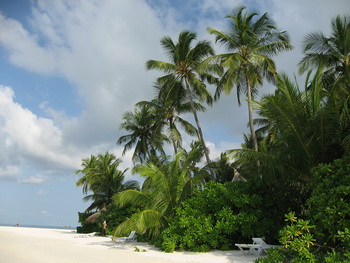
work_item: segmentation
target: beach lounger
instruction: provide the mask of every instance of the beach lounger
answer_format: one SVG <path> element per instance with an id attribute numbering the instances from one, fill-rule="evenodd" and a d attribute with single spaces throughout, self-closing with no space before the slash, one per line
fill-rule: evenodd
<path id="1" fill-rule="evenodd" d="M 267 253 L 267 249 L 276 247 L 278 246 L 266 244 L 265 241 L 261 238 L 252 238 L 253 240 L 253 244 L 235 244 L 241 251 L 254 254 L 256 255 L 260 255 L 264 252 Z"/>
<path id="2" fill-rule="evenodd" d="M 95 236 L 97 233 L 98 232 L 94 232 L 90 233 L 84 233 L 76 234 L 75 238 L 76 237 L 81 238 L 86 238 Z"/>
<path id="3" fill-rule="evenodd" d="M 115 242 L 130 242 L 136 240 L 136 231 L 132 231 L 128 237 L 119 237 L 115 239 Z"/>

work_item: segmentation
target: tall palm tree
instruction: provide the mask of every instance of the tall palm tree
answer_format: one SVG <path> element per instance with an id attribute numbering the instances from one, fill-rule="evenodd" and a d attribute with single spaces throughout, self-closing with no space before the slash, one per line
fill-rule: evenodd
<path id="1" fill-rule="evenodd" d="M 334 74 L 343 79 L 350 85 L 350 18 L 338 16 L 331 21 L 332 32 L 330 37 L 326 37 L 322 32 L 311 33 L 306 36 L 304 42 L 304 51 L 305 55 L 299 64 L 301 73 L 302 73 L 311 68 L 317 68 L 324 65 L 329 74 Z"/>
<path id="2" fill-rule="evenodd" d="M 292 49 L 288 36 L 285 32 L 278 29 L 266 13 L 259 17 L 257 13 L 245 12 L 245 7 L 240 7 L 225 17 L 230 19 L 230 26 L 226 32 L 222 32 L 212 28 L 208 28 L 208 32 L 216 36 L 216 42 L 223 44 L 226 48 L 228 53 L 221 54 L 214 56 L 207 60 L 208 63 L 218 63 L 225 69 L 217 88 L 215 98 L 219 98 L 222 91 L 229 95 L 235 84 L 237 88 L 237 97 L 240 105 L 240 97 L 241 91 L 245 93 L 247 97 L 249 116 L 249 125 L 255 151 L 259 151 L 253 121 L 253 113 L 252 100 L 257 91 L 257 87 L 263 85 L 263 78 L 265 77 L 270 81 L 274 80 L 276 73 L 276 67 L 272 57 L 282 51 Z"/>
<path id="3" fill-rule="evenodd" d="M 139 233 L 147 233 L 152 237 L 157 237 L 160 233 L 169 223 L 174 215 L 176 210 L 181 204 L 185 200 L 190 197 L 194 189 L 201 184 L 202 178 L 199 172 L 194 173 L 194 164 L 198 162 L 202 156 L 202 147 L 196 147 L 188 153 L 182 151 L 175 155 L 174 159 L 157 165 L 149 162 L 145 165 L 136 166 L 133 170 L 134 173 L 137 173 L 146 178 L 140 191 L 134 190 L 127 190 L 117 194 L 115 197 L 115 203 L 122 206 L 128 203 L 140 207 L 140 211 L 136 213 L 130 218 L 118 226 L 115 233 L 118 237 L 121 233 L 127 233 L 134 229 Z"/>
<path id="4" fill-rule="evenodd" d="M 181 117 L 180 115 L 186 113 L 191 112 L 191 105 L 188 101 L 186 94 L 186 91 L 181 82 L 174 80 L 171 86 L 167 83 L 161 83 L 161 80 L 158 79 L 154 87 L 156 91 L 156 97 L 151 101 L 142 101 L 136 104 L 139 105 L 147 105 L 151 108 L 155 110 L 157 117 L 161 120 L 158 122 L 166 124 L 167 129 L 167 133 L 172 143 L 174 150 L 175 155 L 182 147 L 182 136 L 180 131 L 178 127 L 179 126 L 188 134 L 194 136 L 197 131 L 195 127 L 190 123 Z M 199 103 L 193 102 L 196 110 L 204 111 L 206 108 Z"/>
<path id="5" fill-rule="evenodd" d="M 167 62 L 152 60 L 148 60 L 146 63 L 146 69 L 158 69 L 168 74 L 162 78 L 168 81 L 169 86 L 174 78 L 179 80 L 185 84 L 188 99 L 191 104 L 192 111 L 196 124 L 198 132 L 198 137 L 204 148 L 207 163 L 210 163 L 209 153 L 207 147 L 206 147 L 204 138 L 200 123 L 197 114 L 197 110 L 194 103 L 193 94 L 196 94 L 201 101 L 205 101 L 210 105 L 212 102 L 212 98 L 205 85 L 199 78 L 199 66 L 203 59 L 210 55 L 214 55 L 214 51 L 209 42 L 207 41 L 199 41 L 193 48 L 191 45 L 196 38 L 196 34 L 188 31 L 182 31 L 179 35 L 177 44 L 169 37 L 164 37 L 161 41 L 162 46 L 168 55 L 171 62 Z M 205 75 L 208 81 L 212 81 L 211 75 Z"/>
<path id="6" fill-rule="evenodd" d="M 331 36 L 327 37 L 321 32 L 311 33 L 305 37 L 304 46 L 304 51 L 305 55 L 299 64 L 299 72 L 303 73 L 308 70 L 314 68 L 318 69 L 319 67 L 323 72 L 323 79 L 325 83 L 325 88 L 331 92 L 331 99 L 333 99 L 334 103 L 338 104 L 339 108 L 342 113 L 342 119 L 350 120 L 350 113 L 349 109 L 350 101 L 350 18 L 338 16 L 331 21 Z"/>
<path id="7" fill-rule="evenodd" d="M 124 144 L 123 155 L 135 145 L 135 149 L 132 157 L 133 161 L 138 161 L 142 162 L 146 160 L 149 160 L 156 156 L 157 152 L 164 154 L 163 146 L 163 142 L 168 140 L 166 136 L 162 133 L 162 129 L 164 125 L 163 121 L 159 122 L 159 120 L 156 116 L 156 112 L 148 105 L 136 105 L 134 111 L 129 111 L 124 114 L 123 117 L 124 122 L 121 124 L 120 128 L 130 132 L 131 133 L 120 137 L 117 142 L 118 145 Z"/>
<path id="8" fill-rule="evenodd" d="M 126 170 L 120 171 L 118 168 L 122 160 L 116 158 L 114 155 L 107 152 L 104 154 L 100 154 L 96 156 L 91 155 L 90 158 L 83 159 L 82 165 L 84 169 L 76 170 L 76 174 L 80 173 L 85 174 L 76 183 L 77 186 L 83 186 L 83 193 L 88 195 L 84 196 L 84 201 L 92 201 L 91 205 L 86 210 L 87 213 L 95 209 L 101 210 L 111 204 L 113 196 L 119 192 L 128 189 L 138 189 L 138 182 L 132 180 L 124 182 Z M 91 191 L 91 194 L 87 193 Z"/>
<path id="9" fill-rule="evenodd" d="M 265 95 L 258 104 L 258 112 L 261 118 L 259 123 L 265 125 L 264 129 L 267 133 L 265 138 L 261 141 L 259 152 L 246 148 L 234 151 L 235 160 L 240 166 L 240 171 L 246 170 L 246 175 L 258 172 L 266 177 L 273 178 L 269 181 L 281 181 L 294 183 L 299 187 L 309 182 L 311 174 L 310 169 L 320 163 L 326 163 L 341 157 L 344 153 L 344 146 L 343 139 L 349 134 L 341 128 L 340 116 L 334 108 L 330 105 L 319 95 L 322 91 L 320 76 L 316 75 L 311 82 L 312 88 L 305 87 L 304 91 L 300 90 L 296 84 L 289 80 L 287 76 L 283 75 L 277 79 L 277 89 L 273 95 Z M 257 159 L 260 164 L 257 170 L 256 163 Z"/>

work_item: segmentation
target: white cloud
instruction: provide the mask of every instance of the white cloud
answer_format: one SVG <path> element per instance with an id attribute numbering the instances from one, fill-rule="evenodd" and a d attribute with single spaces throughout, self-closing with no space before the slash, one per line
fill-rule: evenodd
<path id="1" fill-rule="evenodd" d="M 26 184 L 41 184 L 48 180 L 49 179 L 45 176 L 39 175 L 35 175 L 37 176 L 30 176 L 24 177 L 18 180 L 19 183 Z M 42 194 L 41 192 L 40 194 Z"/>
<path id="2" fill-rule="evenodd" d="M 54 69 L 54 58 L 52 53 L 48 50 L 39 46 L 35 37 L 29 34 L 18 21 L 11 19 L 7 19 L 0 13 L 0 43 L 8 50 L 9 54 L 9 58 L 12 63 L 16 65 L 24 68 L 30 71 L 38 72 L 43 73 L 51 73 Z"/>
<path id="3" fill-rule="evenodd" d="M 20 174 L 20 168 L 14 165 L 10 165 L 4 164 L 3 163 L 4 167 L 0 167 L 0 181 L 16 181 L 19 174 Z"/>
<path id="4" fill-rule="evenodd" d="M 36 194 L 41 196 L 42 195 L 46 195 L 47 193 L 47 192 L 42 190 L 38 190 Z"/>
<path id="5" fill-rule="evenodd" d="M 186 7 L 188 12 L 187 21 L 182 15 L 180 7 L 172 7 L 171 3 L 160 1 L 151 8 L 146 1 L 119 1 L 109 0 L 99 1 L 67 0 L 47 1 L 41 0 L 34 3 L 31 16 L 27 18 L 30 26 L 26 27 L 15 20 L 6 17 L 0 14 L 0 45 L 6 49 L 9 60 L 15 65 L 24 69 L 42 74 L 56 74 L 69 81 L 76 90 L 83 108 L 80 116 L 68 116 L 63 109 L 59 111 L 42 102 L 41 109 L 47 114 L 47 118 L 41 117 L 14 101 L 14 91 L 7 87 L 0 87 L 0 151 L 1 163 L 0 177 L 15 181 L 29 166 L 33 182 L 36 174 L 62 174 L 79 168 L 80 160 L 85 157 L 109 150 L 121 157 L 121 147 L 114 144 L 124 132 L 119 130 L 122 115 L 126 110 L 130 110 L 135 102 L 153 97 L 152 82 L 162 73 L 145 71 L 145 62 L 149 59 L 167 60 L 159 41 L 165 34 L 176 38 L 178 33 L 185 28 L 196 31 L 200 39 L 213 39 L 206 30 L 208 26 L 224 31 L 228 21 L 223 17 L 242 1 L 221 1 L 205 0 L 199 5 L 194 1 L 188 1 Z M 276 58 L 279 66 L 291 75 L 298 70 L 296 65 L 301 57 L 300 42 L 305 34 L 315 30 L 329 31 L 330 18 L 343 11 L 348 0 L 325 1 L 284 1 L 271 0 L 263 2 L 245 1 L 249 6 L 261 8 L 261 13 L 268 11 L 279 27 L 289 31 L 296 50 Z M 242 139 L 242 132 L 247 131 L 247 119 L 246 106 L 242 97 L 242 106 L 238 109 L 235 95 L 224 97 L 204 114 L 200 114 L 200 120 L 214 159 L 222 151 L 239 146 Z M 123 167 L 131 167 L 131 151 L 124 158 Z M 273 89 L 264 87 L 260 93 L 271 91 Z M 193 121 L 190 114 L 188 120 Z M 193 7 L 196 13 L 191 12 Z"/>
<path id="6" fill-rule="evenodd" d="M 34 167 L 38 167 L 48 174 L 55 174 L 59 170 L 73 170 L 78 164 L 80 159 L 77 149 L 71 149 L 65 145 L 63 141 L 62 130 L 54 124 L 51 119 L 43 118 L 37 116 L 14 101 L 14 93 L 12 89 L 4 86 L 0 86 L 0 123 L 2 123 L 0 130 L 1 137 L 0 142 L 1 147 L 0 152 L 1 159 L 8 163 L 7 169 L 0 173 L 14 176 L 18 175 L 20 170 L 26 171 Z M 26 183 L 40 183 L 44 181 L 45 177 L 41 176 L 24 178 L 20 181 Z M 26 166 L 28 169 L 20 169 L 21 166 Z M 16 158 L 11 158 L 11 156 L 16 156 Z"/>

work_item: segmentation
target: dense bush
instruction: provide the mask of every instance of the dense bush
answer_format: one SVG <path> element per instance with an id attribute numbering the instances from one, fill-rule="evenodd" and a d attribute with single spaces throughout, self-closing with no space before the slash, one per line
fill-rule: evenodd
<path id="1" fill-rule="evenodd" d="M 269 252 L 268 257 L 255 261 L 260 263 L 279 262 L 325 262 L 329 263 L 342 262 L 350 263 L 350 167 L 350 157 L 345 157 L 328 164 L 321 164 L 312 170 L 313 178 L 313 190 L 310 198 L 307 202 L 309 209 L 307 214 L 308 220 L 297 219 L 292 212 L 286 217 L 290 221 L 290 225 L 285 226 L 280 232 L 280 242 L 282 246 Z"/>
<path id="2" fill-rule="evenodd" d="M 248 184 L 243 182 L 234 182 L 222 184 L 210 182 L 206 185 L 204 190 L 198 191 L 194 197 L 184 202 L 183 206 L 178 209 L 176 215 L 169 227 L 163 232 L 162 239 L 162 247 L 166 252 L 171 252 L 176 249 L 202 252 L 217 248 L 224 250 L 232 248 L 235 242 L 241 241 L 256 235 L 262 235 L 262 230 L 256 227 L 262 216 L 262 212 L 259 208 L 261 203 L 261 198 L 254 194 L 247 194 Z"/>
<path id="3" fill-rule="evenodd" d="M 332 247 L 338 247 L 340 245 L 335 237 L 338 233 L 338 231 L 343 231 L 347 228 L 350 229 L 350 157 L 336 160 L 330 164 L 324 164 L 320 165 L 313 170 L 313 190 L 311 198 L 307 202 L 309 208 L 308 215 L 309 217 L 317 227 L 317 238 L 320 242 Z"/>
<path id="4" fill-rule="evenodd" d="M 138 209 L 130 205 L 127 205 L 123 207 L 118 207 L 114 204 L 110 204 L 107 209 L 107 210 L 103 215 L 101 218 L 101 226 L 104 219 L 105 220 L 107 221 L 107 225 L 106 234 L 109 235 L 113 235 L 117 226 L 128 218 L 132 216 L 132 214 Z M 124 234 L 129 235 L 129 232 Z"/>
<path id="5" fill-rule="evenodd" d="M 306 220 L 298 219 L 292 211 L 286 217 L 286 221 L 289 221 L 290 225 L 285 226 L 280 232 L 280 242 L 282 246 L 269 250 L 269 255 L 265 258 L 260 258 L 254 261 L 258 263 L 287 262 L 291 262 L 300 263 L 304 262 L 313 263 L 317 262 L 316 257 L 312 252 L 315 240 L 311 233 L 311 229 L 315 226 L 310 225 L 310 222 Z"/>
<path id="6" fill-rule="evenodd" d="M 349 246 L 350 240 L 350 230 L 340 231 L 334 237 L 343 248 L 341 251 L 327 247 L 328 251 L 320 250 L 321 246 L 317 244 L 317 240 L 314 238 L 315 234 L 314 227 L 308 220 L 297 219 L 292 212 L 285 216 L 290 223 L 291 224 L 284 227 L 280 232 L 280 242 L 283 246 L 268 250 L 268 256 L 264 258 L 260 258 L 255 261 L 257 263 L 269 263 L 284 262 L 305 263 L 303 262 L 312 263 L 335 263 L 339 262 L 348 263 L 350 262 L 350 250 Z"/>

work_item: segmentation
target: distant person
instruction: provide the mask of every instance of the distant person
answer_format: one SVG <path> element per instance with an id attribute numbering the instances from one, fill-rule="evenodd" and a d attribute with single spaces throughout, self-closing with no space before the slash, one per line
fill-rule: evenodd
<path id="1" fill-rule="evenodd" d="M 106 231 L 107 225 L 106 220 L 104 220 L 103 225 L 103 230 L 102 235 L 105 236 L 106 235 Z"/>
<path id="2" fill-rule="evenodd" d="M 18 227 L 20 226 L 19 222 L 17 222 L 15 226 Z"/>

